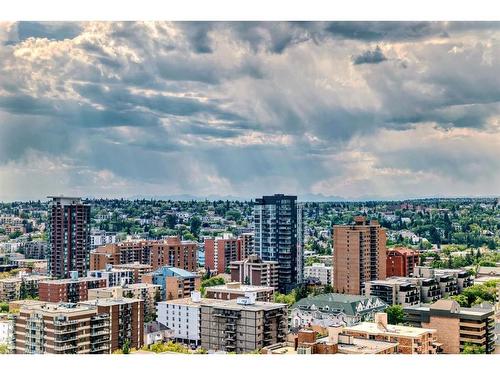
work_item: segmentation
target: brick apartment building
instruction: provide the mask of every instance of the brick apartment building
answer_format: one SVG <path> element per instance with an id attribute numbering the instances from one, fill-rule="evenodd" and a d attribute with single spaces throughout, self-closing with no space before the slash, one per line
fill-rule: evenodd
<path id="1" fill-rule="evenodd" d="M 396 276 L 407 277 L 413 274 L 415 266 L 419 264 L 419 252 L 416 250 L 405 248 L 397 248 L 393 249 L 387 249 L 387 256 L 386 275 L 387 277 Z"/>
<path id="2" fill-rule="evenodd" d="M 114 266 L 124 264 L 136 263 L 149 265 L 154 269 L 167 265 L 187 270 L 193 272 L 197 270 L 197 259 L 198 243 L 191 241 L 183 241 L 178 237 L 168 237 L 167 239 L 150 241 L 130 241 L 113 244 L 109 244 L 99 247 L 90 254 L 90 270 L 100 270 L 105 269 L 107 263 Z"/>
<path id="3" fill-rule="evenodd" d="M 88 298 L 88 289 L 101 288 L 108 286 L 105 278 L 85 277 L 77 277 L 76 272 L 72 278 L 67 279 L 49 280 L 44 280 L 39 282 L 39 297 L 40 301 L 51 302 L 55 303 L 62 302 L 67 302 L 76 303 L 82 301 L 86 301 Z"/>
<path id="4" fill-rule="evenodd" d="M 54 278 L 65 278 L 70 276 L 70 272 L 77 271 L 79 276 L 85 276 L 89 267 L 89 256 L 91 248 L 90 235 L 90 205 L 83 204 L 80 198 L 49 196 L 52 200 L 50 204 L 49 213 L 49 220 L 48 231 L 49 235 L 48 252 L 48 274 Z"/>
<path id="5" fill-rule="evenodd" d="M 88 300 L 101 299 L 108 299 L 110 298 L 119 299 L 123 297 L 141 299 L 144 301 L 144 320 L 151 320 L 156 314 L 156 301 L 161 298 L 161 286 L 152 284 L 142 283 L 137 283 L 135 284 L 128 284 L 124 286 L 118 286 L 102 288 L 92 289 L 88 291 Z"/>
<path id="6" fill-rule="evenodd" d="M 143 275 L 142 282 L 161 286 L 161 292 L 162 300 L 169 300 L 189 297 L 192 291 L 199 290 L 201 282 L 201 277 L 191 272 L 175 267 L 164 266 L 151 273 Z"/>
<path id="7" fill-rule="evenodd" d="M 243 260 L 241 259 L 246 259 L 246 258 L 254 253 L 254 249 L 255 235 L 254 233 L 241 233 L 238 238 L 239 242 L 239 254 L 238 259 Z"/>
<path id="8" fill-rule="evenodd" d="M 364 287 L 364 283 L 371 280 L 385 279 L 386 275 L 386 235 L 385 231 L 376 220 L 367 221 L 364 217 L 359 216 L 355 218 L 355 225 L 335 225 L 333 229 L 333 244 L 334 248 L 333 271 L 333 286 L 335 291 L 339 293 L 355 294 L 358 295 L 363 294 Z"/>
<path id="9" fill-rule="evenodd" d="M 243 284 L 272 287 L 276 289 L 278 288 L 278 261 L 263 261 L 259 256 L 254 254 L 241 261 L 235 261 L 230 264 L 231 278 L 232 282 L 239 282 Z"/>
<path id="10" fill-rule="evenodd" d="M 109 315 L 99 313 L 97 308 L 72 304 L 57 304 L 40 302 L 22 305 L 15 323 L 14 335 L 15 349 L 14 354 L 110 354 L 110 326 Z"/>
<path id="11" fill-rule="evenodd" d="M 466 343 L 477 345 L 483 348 L 485 353 L 489 354 L 495 351 L 495 331 L 494 309 L 468 308 L 461 307 L 456 301 L 442 299 L 430 305 L 424 305 L 404 308 L 405 317 L 405 321 L 415 326 L 419 327 L 435 329 L 437 338 L 442 345 L 443 353 L 457 354 L 462 352 Z"/>
<path id="12" fill-rule="evenodd" d="M 378 341 L 393 342 L 398 343 L 397 351 L 401 354 L 436 354 L 439 350 L 440 346 L 437 340 L 435 329 L 411 327 L 398 325 L 391 325 L 387 324 L 387 314 L 378 312 L 375 316 L 375 322 L 363 322 L 357 325 L 350 327 L 345 327 L 342 332 L 355 338 L 373 339 Z"/>
<path id="13" fill-rule="evenodd" d="M 225 234 L 221 237 L 211 238 L 207 238 L 204 240 L 205 256 L 205 268 L 209 269 L 211 272 L 215 272 L 221 274 L 226 272 L 231 262 L 240 260 L 240 241 L 235 237 L 229 234 Z"/>
<path id="14" fill-rule="evenodd" d="M 80 305 L 92 307 L 97 309 L 98 314 L 104 314 L 109 316 L 110 342 L 110 349 L 111 353 L 116 350 L 122 348 L 127 339 L 130 344 L 130 348 L 138 349 L 142 347 L 144 342 L 144 301 L 139 299 L 131 298 L 111 298 L 107 299 L 101 299 L 88 301 L 80 303 Z"/>

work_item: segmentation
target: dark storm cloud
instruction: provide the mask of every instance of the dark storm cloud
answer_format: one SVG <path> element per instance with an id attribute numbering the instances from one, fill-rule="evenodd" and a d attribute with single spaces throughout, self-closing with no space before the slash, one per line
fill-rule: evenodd
<path id="1" fill-rule="evenodd" d="M 82 183 L 100 173 L 125 185 L 129 191 L 144 189 L 170 190 L 174 192 L 252 195 L 268 186 L 329 195 L 361 194 L 384 195 L 386 186 L 400 194 L 419 195 L 419 183 L 397 182 L 406 169 L 417 174 L 446 172 L 439 188 L 454 189 L 453 181 L 467 182 L 474 170 L 491 179 L 498 151 L 492 151 L 481 157 L 481 141 L 476 144 L 473 136 L 489 132 L 493 138 L 488 147 L 495 149 L 495 120 L 500 109 L 500 84 L 497 23 L 397 22 L 202 22 L 162 23 L 121 22 L 89 24 L 17 24 L 18 42 L 0 49 L 0 168 L 18 168 L 19 174 L 31 154 L 61 158 L 81 169 L 68 171 L 68 181 Z M 382 133 L 391 133 L 395 145 L 421 126 L 429 130 L 430 140 L 455 131 L 464 142 L 418 144 L 400 149 L 370 147 Z M 362 64 L 377 64 L 376 73 Z"/>
<path id="2" fill-rule="evenodd" d="M 379 46 L 377 46 L 375 50 L 368 50 L 357 56 L 353 59 L 353 63 L 356 65 L 367 64 L 377 64 L 387 60 L 387 59 L 383 53 Z"/>

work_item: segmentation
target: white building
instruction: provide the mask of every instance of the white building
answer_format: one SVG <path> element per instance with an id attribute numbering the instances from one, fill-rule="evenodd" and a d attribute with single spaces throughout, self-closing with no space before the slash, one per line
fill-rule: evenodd
<path id="1" fill-rule="evenodd" d="M 304 267 L 304 277 L 307 278 L 312 277 L 310 278 L 315 278 L 319 279 L 322 285 L 332 285 L 332 267 L 328 267 L 323 263 L 313 263 L 313 265 Z"/>
<path id="2" fill-rule="evenodd" d="M 92 277 L 101 278 L 105 278 L 107 281 L 107 287 L 122 286 L 131 283 L 134 278 L 134 271 L 131 269 L 122 269 L 112 268 L 112 265 L 107 264 L 105 270 L 100 270 L 88 271 L 88 276 Z"/>
<path id="3" fill-rule="evenodd" d="M 11 349 L 13 348 L 14 328 L 14 319 L 7 314 L 0 314 L 0 345 L 7 345 Z"/>
<path id="4" fill-rule="evenodd" d="M 91 233 L 91 245 L 92 249 L 96 249 L 97 247 L 106 245 L 107 244 L 117 243 L 116 234 L 114 233 L 103 231 L 97 231 Z"/>
<path id="5" fill-rule="evenodd" d="M 200 292 L 191 292 L 192 297 L 182 299 L 165 301 L 157 303 L 157 321 L 169 329 L 173 331 L 172 337 L 177 341 L 181 341 L 187 343 L 193 343 L 197 345 L 201 343 L 200 327 L 201 301 Z"/>

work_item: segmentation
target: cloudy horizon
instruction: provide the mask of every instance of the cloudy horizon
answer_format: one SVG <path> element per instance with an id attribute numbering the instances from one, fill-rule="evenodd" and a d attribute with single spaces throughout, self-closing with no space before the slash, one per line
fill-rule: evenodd
<path id="1" fill-rule="evenodd" d="M 348 199 L 398 199 L 428 197 L 452 197 L 499 196 L 500 175 L 500 22 L 52 22 L 0 23 L 0 201 L 43 199 L 48 195 L 59 194 L 109 198 L 142 196 L 253 197 L 280 192 L 306 197 L 321 196 Z"/>

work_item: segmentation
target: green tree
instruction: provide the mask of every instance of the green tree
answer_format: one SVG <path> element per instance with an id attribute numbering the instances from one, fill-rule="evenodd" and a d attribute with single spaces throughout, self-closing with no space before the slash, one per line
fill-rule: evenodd
<path id="1" fill-rule="evenodd" d="M 9 354 L 9 352 L 8 345 L 6 344 L 0 344 L 0 354 Z"/>
<path id="2" fill-rule="evenodd" d="M 123 347 L 122 345 L 122 350 L 123 354 L 129 354 L 130 352 L 130 341 L 131 340 L 127 339 L 124 342 Z"/>
<path id="3" fill-rule="evenodd" d="M 485 348 L 481 346 L 474 344 L 469 343 L 465 343 L 464 346 L 464 350 L 463 348 L 462 354 L 485 354 Z"/>
<path id="4" fill-rule="evenodd" d="M 9 310 L 9 304 L 6 302 L 0 302 L 0 312 L 8 312 Z"/>
<path id="5" fill-rule="evenodd" d="M 202 223 L 201 219 L 197 216 L 193 216 L 190 220 L 190 232 L 196 237 L 200 236 L 199 235 L 199 233 Z"/>
<path id="6" fill-rule="evenodd" d="M 388 322 L 390 324 L 396 325 L 402 323 L 404 320 L 404 314 L 403 307 L 400 305 L 391 305 L 393 306 L 389 306 L 384 310 L 387 314 Z"/>

